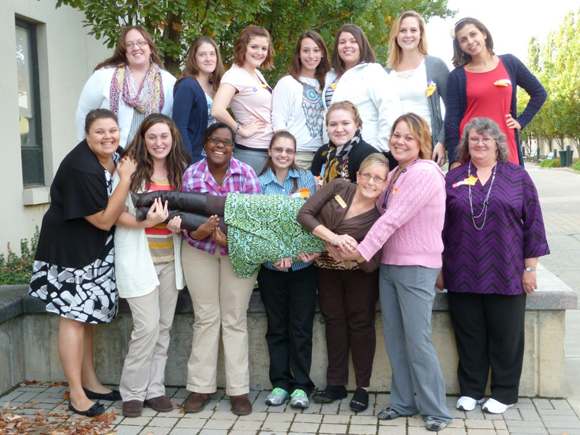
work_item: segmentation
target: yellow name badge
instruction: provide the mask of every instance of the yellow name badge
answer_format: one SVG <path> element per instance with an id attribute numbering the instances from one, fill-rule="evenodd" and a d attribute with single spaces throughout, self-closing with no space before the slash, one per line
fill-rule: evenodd
<path id="1" fill-rule="evenodd" d="M 335 195 L 335 199 L 339 204 L 342 208 L 346 208 L 347 206 L 347 205 L 344 200 L 339 196 L 341 195 Z"/>
<path id="2" fill-rule="evenodd" d="M 300 188 L 297 193 L 298 193 L 301 195 L 298 197 L 303 198 L 310 198 L 310 190 L 307 188 Z"/>
<path id="3" fill-rule="evenodd" d="M 474 175 L 470 175 L 470 177 L 458 182 L 453 184 L 452 187 L 455 188 L 462 185 L 469 185 L 473 186 L 477 182 L 478 178 L 473 176 Z"/>

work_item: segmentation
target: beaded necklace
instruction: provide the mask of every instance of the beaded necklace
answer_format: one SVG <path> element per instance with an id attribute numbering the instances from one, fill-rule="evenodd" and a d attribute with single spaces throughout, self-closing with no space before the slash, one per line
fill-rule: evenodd
<path id="1" fill-rule="evenodd" d="M 473 209 L 472 196 L 471 183 L 468 183 L 469 193 L 469 200 L 471 212 L 472 221 L 476 230 L 480 231 L 485 226 L 490 194 L 492 189 L 496 174 L 498 164 L 496 162 L 492 176 L 490 187 L 484 200 L 483 199 L 482 209 L 480 214 L 476 216 Z M 479 228 L 477 225 L 475 219 L 479 219 L 483 215 L 483 224 Z M 471 176 L 471 161 L 469 161 L 468 170 L 468 180 Z"/>

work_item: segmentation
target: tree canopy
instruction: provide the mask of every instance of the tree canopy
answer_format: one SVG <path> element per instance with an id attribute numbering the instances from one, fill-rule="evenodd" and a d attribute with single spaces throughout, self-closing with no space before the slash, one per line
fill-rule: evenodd
<path id="1" fill-rule="evenodd" d="M 205 35 L 213 38 L 218 45 L 225 64 L 232 64 L 234 41 L 244 28 L 251 24 L 263 26 L 270 32 L 275 50 L 275 69 L 267 76 L 272 83 L 286 73 L 298 36 L 307 29 L 314 29 L 323 36 L 331 52 L 335 34 L 341 24 L 354 23 L 364 29 L 381 63 L 386 63 L 389 34 L 394 17 L 405 10 L 415 10 L 427 20 L 433 16 L 448 17 L 454 14 L 447 7 L 447 0 L 274 0 L 57 0 L 57 7 L 66 5 L 82 10 L 85 15 L 84 25 L 90 28 L 89 33 L 104 41 L 109 48 L 114 47 L 123 26 L 139 25 L 147 29 L 152 35 L 167 69 L 174 74 L 178 74 L 191 42 L 199 36 Z"/>
<path id="2" fill-rule="evenodd" d="M 528 51 L 528 67 L 535 74 L 545 87 L 548 93 L 548 99 L 538 114 L 522 133 L 522 140 L 543 138 L 547 140 L 551 150 L 554 141 L 560 149 L 564 149 L 564 139 L 568 138 L 572 140 L 580 155 L 580 61 L 580 10 L 568 12 L 557 30 L 551 32 L 543 45 L 535 37 L 530 40 Z M 525 92 L 521 92 L 518 96 L 519 111 L 523 109 L 527 101 Z"/>

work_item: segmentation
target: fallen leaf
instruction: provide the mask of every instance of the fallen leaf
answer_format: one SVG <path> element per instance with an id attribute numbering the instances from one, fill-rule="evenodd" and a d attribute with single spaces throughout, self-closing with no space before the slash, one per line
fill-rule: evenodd
<path id="1" fill-rule="evenodd" d="M 3 410 L 6 411 L 8 411 L 10 408 L 9 402 L 6 402 L 4 406 L 3 405 Z"/>
<path id="2" fill-rule="evenodd" d="M 70 401 L 70 392 L 68 390 L 63 393 L 63 399 L 66 401 Z"/>

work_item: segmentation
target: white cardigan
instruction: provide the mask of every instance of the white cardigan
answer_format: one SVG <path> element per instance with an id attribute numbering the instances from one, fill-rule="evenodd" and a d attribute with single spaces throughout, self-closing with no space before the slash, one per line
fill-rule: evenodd
<path id="1" fill-rule="evenodd" d="M 146 235 L 144 228 L 132 228 L 117 226 L 115 230 L 114 240 L 115 248 L 115 262 L 116 282 L 120 297 L 129 298 L 143 296 L 152 292 L 159 284 L 158 278 L 150 252 Z M 181 247 L 182 237 L 181 233 L 173 233 L 175 270 L 177 291 L 183 289 L 185 284 L 181 260 Z M 125 204 L 130 214 L 135 215 L 135 210 L 129 193 Z M 116 172 L 113 177 L 113 186 L 115 189 L 120 180 Z"/>
<path id="2" fill-rule="evenodd" d="M 363 140 L 381 151 L 389 151 L 389 139 L 393 123 L 402 113 L 399 97 L 393 78 L 389 76 L 379 63 L 361 63 L 345 72 L 335 88 L 331 103 L 339 102 L 347 100 L 356 105 L 360 113 L 363 122 L 362 129 Z M 328 110 L 325 99 L 326 89 L 331 86 L 338 73 L 333 69 L 326 74 L 325 87 L 322 97 L 325 110 Z M 327 129 L 324 129 L 324 142 L 328 143 Z"/>
<path id="3" fill-rule="evenodd" d="M 85 137 L 85 119 L 90 110 L 101 108 L 110 109 L 110 90 L 112 78 L 116 68 L 114 67 L 106 67 L 98 70 L 93 73 L 86 83 L 80 96 L 76 114 L 77 141 L 82 141 Z M 127 144 L 127 139 L 131 126 L 134 112 L 134 108 L 128 105 L 120 97 L 118 116 L 119 126 L 121 135 L 120 144 L 124 149 Z M 164 105 L 161 113 L 171 117 L 173 105 L 173 89 L 176 81 L 175 77 L 165 70 L 161 70 L 161 75 L 163 84 L 164 100 Z"/>

